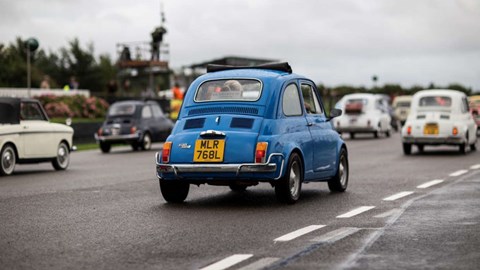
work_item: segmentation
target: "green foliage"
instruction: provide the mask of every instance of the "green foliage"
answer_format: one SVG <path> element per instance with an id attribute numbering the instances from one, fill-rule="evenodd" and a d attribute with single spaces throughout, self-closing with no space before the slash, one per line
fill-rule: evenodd
<path id="1" fill-rule="evenodd" d="M 88 89 L 94 93 L 102 93 L 106 91 L 106 86 L 108 81 L 115 77 L 117 71 L 115 66 L 108 55 L 100 55 L 98 62 L 95 56 L 93 44 L 88 44 L 86 48 L 82 47 L 78 39 L 74 39 L 68 43 L 68 47 L 63 47 L 57 52 L 47 52 L 40 47 L 40 48 L 31 54 L 32 87 L 39 87 L 42 80 L 45 75 L 49 75 L 51 79 L 50 84 L 52 88 L 61 88 L 69 82 L 70 77 L 75 76 L 79 84 L 79 88 L 84 89 Z M 27 68 L 26 61 L 25 39 L 17 38 L 14 43 L 9 44 L 8 46 L 0 43 L 0 87 L 26 87 L 27 84 L 26 77 Z"/>
<path id="2" fill-rule="evenodd" d="M 100 118 L 104 118 L 108 109 L 109 105 L 104 99 L 93 97 L 86 98 L 86 97 L 81 95 L 67 96 L 41 95 L 43 96 L 36 97 L 43 105 L 47 113 L 50 118 L 62 117 L 88 118 L 93 119 Z"/>

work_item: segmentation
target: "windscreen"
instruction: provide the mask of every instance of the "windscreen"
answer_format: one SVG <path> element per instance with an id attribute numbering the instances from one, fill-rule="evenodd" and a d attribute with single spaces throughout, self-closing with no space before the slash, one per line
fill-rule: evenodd
<path id="1" fill-rule="evenodd" d="M 258 100 L 261 94 L 262 86 L 261 82 L 257 80 L 249 79 L 226 79 L 222 80 L 217 80 L 207 81 L 201 84 L 196 93 L 195 98 L 195 102 L 218 101 L 228 101 L 232 100 L 239 101 L 254 101 Z"/>
<path id="2" fill-rule="evenodd" d="M 135 111 L 135 105 L 131 104 L 114 104 L 109 108 L 108 115 L 109 116 L 128 115 L 133 115 Z"/>

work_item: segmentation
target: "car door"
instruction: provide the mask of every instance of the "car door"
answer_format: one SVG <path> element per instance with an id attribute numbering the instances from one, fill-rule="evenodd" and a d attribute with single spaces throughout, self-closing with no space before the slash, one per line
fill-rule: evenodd
<path id="1" fill-rule="evenodd" d="M 476 125 L 471 113 L 470 112 L 468 101 L 466 96 L 463 96 L 461 102 L 462 102 L 461 107 L 461 118 L 462 122 L 464 122 L 467 127 L 468 137 L 469 135 L 469 140 L 468 144 L 470 144 L 476 140 L 476 132 L 477 130 Z"/>
<path id="2" fill-rule="evenodd" d="M 336 138 L 338 135 L 332 128 L 332 124 L 327 119 L 318 91 L 312 82 L 308 81 L 301 81 L 301 90 L 307 122 L 313 143 L 313 169 L 316 176 L 320 178 L 329 176 L 334 170 L 336 162 Z"/>
<path id="3" fill-rule="evenodd" d="M 164 140 L 170 131 L 172 124 L 170 120 L 166 117 L 158 104 L 151 104 L 151 108 L 153 113 L 154 123 L 152 130 L 154 130 L 155 135 L 151 135 L 154 136 L 154 141 L 159 141 Z"/>
<path id="4" fill-rule="evenodd" d="M 39 103 L 36 102 L 22 101 L 20 111 L 21 119 L 20 124 L 22 128 L 21 137 L 20 141 L 23 146 L 22 150 L 24 158 L 41 158 L 52 157 L 56 155 L 57 146 L 55 139 L 55 133 L 53 128 L 50 124 Z"/>

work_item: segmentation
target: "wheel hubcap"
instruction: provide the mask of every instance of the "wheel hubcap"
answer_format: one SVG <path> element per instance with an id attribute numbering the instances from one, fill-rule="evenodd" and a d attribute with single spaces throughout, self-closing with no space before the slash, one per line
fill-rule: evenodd
<path id="1" fill-rule="evenodd" d="M 57 157 L 58 162 L 63 168 L 68 162 L 68 158 L 69 158 L 68 154 L 68 150 L 66 149 L 65 145 L 62 144 L 59 148 L 58 150 Z"/>
<path id="2" fill-rule="evenodd" d="M 294 161 L 291 167 L 289 180 L 290 192 L 293 198 L 297 198 L 299 194 L 300 176 L 300 171 L 298 162 Z"/>
<path id="3" fill-rule="evenodd" d="M 151 140 L 149 136 L 147 135 L 145 135 L 144 140 L 144 147 L 145 149 L 149 149 L 151 144 Z"/>

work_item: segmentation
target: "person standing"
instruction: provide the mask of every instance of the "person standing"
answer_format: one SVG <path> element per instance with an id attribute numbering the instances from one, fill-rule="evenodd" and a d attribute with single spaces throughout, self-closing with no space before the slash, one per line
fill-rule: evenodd
<path id="1" fill-rule="evenodd" d="M 41 89 L 50 89 L 50 77 L 47 75 L 45 75 L 42 80 L 40 86 Z"/>

